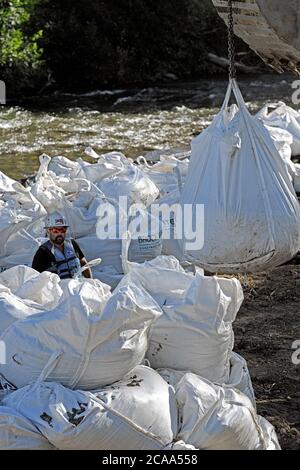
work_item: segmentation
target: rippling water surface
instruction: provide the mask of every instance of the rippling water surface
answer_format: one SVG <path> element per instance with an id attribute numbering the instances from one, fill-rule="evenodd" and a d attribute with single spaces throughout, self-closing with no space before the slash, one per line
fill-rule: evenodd
<path id="1" fill-rule="evenodd" d="M 136 157 L 150 150 L 188 147 L 192 138 L 210 123 L 217 112 L 222 101 L 226 88 L 226 80 L 213 82 L 205 81 L 196 83 L 182 84 L 131 91 L 119 90 L 112 92 L 101 91 L 83 95 L 63 95 L 52 98 L 24 102 L 18 106 L 0 106 L 0 170 L 17 179 L 33 173 L 38 167 L 38 156 L 44 152 L 51 156 L 60 155 L 75 159 L 83 155 L 85 147 L 92 146 L 97 152 L 121 151 L 130 157 Z M 255 110 L 267 100 L 277 99 L 289 100 L 292 93 L 290 89 L 291 78 L 267 76 L 259 80 L 242 80 L 242 88 L 251 108 Z"/>

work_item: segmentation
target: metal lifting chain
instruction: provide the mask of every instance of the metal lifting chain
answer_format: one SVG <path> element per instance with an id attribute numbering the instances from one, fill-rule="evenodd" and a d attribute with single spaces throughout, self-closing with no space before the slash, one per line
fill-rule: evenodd
<path id="1" fill-rule="evenodd" d="M 235 50 L 234 29 L 233 8 L 233 0 L 228 0 L 228 47 L 229 69 L 229 78 L 231 79 L 235 79 L 236 77 L 235 56 Z"/>

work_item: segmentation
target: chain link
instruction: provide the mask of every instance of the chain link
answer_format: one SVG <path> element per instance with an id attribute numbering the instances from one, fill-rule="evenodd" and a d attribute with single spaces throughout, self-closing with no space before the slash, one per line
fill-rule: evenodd
<path id="1" fill-rule="evenodd" d="M 235 79 L 236 77 L 235 56 L 235 51 L 234 30 L 233 5 L 233 0 L 228 0 L 228 47 L 229 69 L 229 75 L 230 79 Z"/>

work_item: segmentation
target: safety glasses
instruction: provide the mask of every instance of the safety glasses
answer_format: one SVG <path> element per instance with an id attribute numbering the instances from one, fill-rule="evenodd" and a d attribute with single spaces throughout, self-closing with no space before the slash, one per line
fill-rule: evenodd
<path id="1" fill-rule="evenodd" d="M 48 229 L 54 234 L 62 233 L 66 233 L 67 232 L 67 228 L 65 227 L 55 227 Z"/>

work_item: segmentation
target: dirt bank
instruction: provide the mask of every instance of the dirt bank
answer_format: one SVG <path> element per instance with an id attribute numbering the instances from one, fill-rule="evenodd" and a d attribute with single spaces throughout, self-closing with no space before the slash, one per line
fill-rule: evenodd
<path id="1" fill-rule="evenodd" d="M 283 449 L 300 449 L 300 365 L 296 366 L 292 362 L 292 346 L 293 342 L 300 339 L 300 265 L 292 264 L 276 268 L 271 272 L 250 276 L 240 277 L 244 288 L 245 300 L 235 323 L 235 350 L 241 354 L 247 360 L 256 394 L 259 414 L 265 417 L 275 426 L 281 445 Z"/>

